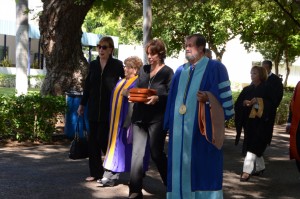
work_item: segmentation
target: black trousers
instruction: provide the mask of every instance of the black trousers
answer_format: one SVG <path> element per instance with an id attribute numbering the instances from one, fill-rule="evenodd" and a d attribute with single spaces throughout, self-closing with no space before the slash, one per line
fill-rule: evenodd
<path id="1" fill-rule="evenodd" d="M 300 172 L 300 161 L 296 160 L 296 164 L 299 174 Z"/>
<path id="2" fill-rule="evenodd" d="M 276 114 L 277 108 L 276 108 L 272 110 L 271 111 L 269 117 L 269 121 L 267 127 L 267 131 L 269 134 L 267 140 L 268 138 L 267 143 L 269 145 L 270 145 L 272 140 L 273 135 L 274 123 L 275 125 Z"/>
<path id="3" fill-rule="evenodd" d="M 133 124 L 133 147 L 131 164 L 130 181 L 129 189 L 130 193 L 139 193 L 142 191 L 143 177 L 145 169 L 143 168 L 144 164 L 144 159 L 146 152 L 147 147 L 147 142 L 149 143 L 150 153 L 152 159 L 156 165 L 165 186 L 167 182 L 167 158 L 164 152 L 164 148 L 166 133 L 163 129 L 162 122 L 156 122 L 158 123 L 144 124 L 146 123 L 138 124 Z"/>
<path id="4" fill-rule="evenodd" d="M 105 154 L 107 149 L 108 142 L 109 124 L 108 122 L 97 122 L 89 121 L 90 131 L 88 143 L 89 145 L 89 162 L 90 176 L 94 177 L 98 179 L 102 178 L 102 177 L 104 173 L 104 169 L 102 163 L 102 154 L 106 155 Z"/>

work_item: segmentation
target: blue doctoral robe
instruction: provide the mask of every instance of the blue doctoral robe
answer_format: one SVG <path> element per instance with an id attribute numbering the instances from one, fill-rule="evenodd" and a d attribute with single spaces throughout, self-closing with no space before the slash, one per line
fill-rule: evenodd
<path id="1" fill-rule="evenodd" d="M 198 125 L 198 107 L 197 94 L 198 90 L 211 92 L 218 100 L 223 107 L 225 119 L 228 119 L 234 115 L 232 96 L 227 70 L 223 64 L 214 60 L 210 60 L 206 57 L 198 61 L 193 72 L 191 74 L 191 67 L 189 63 L 183 65 L 178 68 L 174 75 L 169 93 L 164 123 L 164 128 L 169 130 L 168 171 L 167 194 L 167 199 L 192 199 L 223 198 L 222 186 L 223 178 L 223 152 L 206 140 L 205 136 L 201 135 Z M 211 120 L 209 110 L 209 106 L 206 109 L 206 126 L 208 139 L 211 140 L 212 132 Z M 183 115 L 179 113 L 179 108 L 183 103 L 185 97 L 185 103 L 187 110 Z"/>

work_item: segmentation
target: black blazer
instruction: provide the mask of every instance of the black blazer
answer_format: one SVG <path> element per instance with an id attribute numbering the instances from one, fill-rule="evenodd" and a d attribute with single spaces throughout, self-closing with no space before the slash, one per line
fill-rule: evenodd
<path id="1" fill-rule="evenodd" d="M 83 92 L 83 96 L 81 100 L 81 105 L 88 106 L 88 120 L 95 122 L 109 122 L 110 103 L 110 99 L 112 91 L 120 78 L 124 78 L 124 73 L 123 64 L 119 59 L 109 58 L 109 59 L 103 71 L 102 70 L 100 64 L 100 60 L 99 55 L 96 60 L 95 60 L 90 63 L 89 72 L 87 77 L 85 81 L 85 84 Z"/>
<path id="2" fill-rule="evenodd" d="M 271 90 L 272 99 L 274 107 L 272 107 L 276 110 L 280 103 L 282 99 L 283 95 L 283 88 L 282 79 L 280 78 L 276 75 L 272 73 L 268 78 L 266 84 L 267 82 L 267 85 Z"/>

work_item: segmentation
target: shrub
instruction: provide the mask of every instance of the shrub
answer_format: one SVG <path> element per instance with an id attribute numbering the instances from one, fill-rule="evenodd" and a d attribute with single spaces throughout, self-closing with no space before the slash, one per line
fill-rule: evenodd
<path id="1" fill-rule="evenodd" d="M 280 124 L 278 125 L 284 124 L 288 121 L 287 120 L 289 112 L 289 107 L 293 93 L 293 91 L 289 90 L 287 91 L 285 91 L 284 94 L 283 98 L 278 108 L 277 107 L 277 111 L 275 120 L 275 124 Z"/>
<path id="2" fill-rule="evenodd" d="M 66 110 L 66 106 L 65 97 L 62 96 L 58 97 L 50 96 L 41 96 L 38 94 L 28 94 L 30 95 L 12 96 L 1 96 L 0 121 L 1 127 L 0 138 L 11 138 L 15 140 L 22 141 L 30 140 L 31 141 L 37 140 L 44 141 L 51 141 L 53 133 L 55 130 L 55 125 L 57 121 L 57 114 L 64 114 Z"/>
<path id="3" fill-rule="evenodd" d="M 15 87 L 16 75 L 8 74 L 0 74 L 0 87 Z M 29 75 L 28 78 L 29 79 L 28 83 L 29 88 L 41 88 L 43 82 L 45 77 L 45 75 Z"/>
<path id="4" fill-rule="evenodd" d="M 6 55 L 5 57 L 0 63 L 1 66 L 6 67 L 12 67 L 13 65 L 12 66 L 12 61 L 9 59 L 8 58 Z"/>
<path id="5" fill-rule="evenodd" d="M 0 86 L 3 87 L 15 87 L 15 75 L 9 74 L 0 74 Z"/>
<path id="6" fill-rule="evenodd" d="M 234 115 L 231 119 L 226 121 L 225 124 L 226 128 L 234 128 L 235 127 L 234 120 Z M 238 97 L 240 93 L 240 91 L 235 91 L 237 92 L 232 92 L 233 102 L 235 102 Z"/>

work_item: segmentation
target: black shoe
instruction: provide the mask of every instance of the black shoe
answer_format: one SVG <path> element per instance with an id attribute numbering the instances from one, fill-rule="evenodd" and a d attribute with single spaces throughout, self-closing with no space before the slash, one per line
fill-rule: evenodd
<path id="1" fill-rule="evenodd" d="M 263 175 L 263 174 L 265 170 L 265 169 L 262 170 L 253 172 L 252 175 L 255 176 L 259 176 Z"/>
<path id="2" fill-rule="evenodd" d="M 103 177 L 100 181 L 100 179 L 96 181 L 99 183 L 104 187 L 111 187 L 115 186 L 116 182 L 116 180 L 105 178 L 107 177 Z"/>

